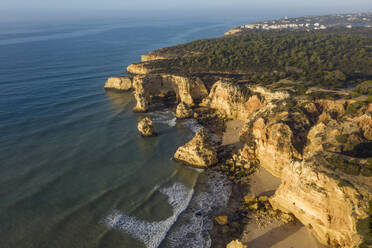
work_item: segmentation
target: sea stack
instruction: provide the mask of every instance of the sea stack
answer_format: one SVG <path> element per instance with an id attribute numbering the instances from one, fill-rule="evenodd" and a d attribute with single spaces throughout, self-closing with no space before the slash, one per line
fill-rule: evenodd
<path id="1" fill-rule="evenodd" d="M 218 160 L 216 151 L 211 144 L 210 138 L 207 131 L 203 128 L 196 133 L 193 139 L 192 139 L 187 143 L 183 146 L 179 147 L 174 156 L 175 160 L 179 160 L 191 165 L 199 167 L 207 167 L 216 164 Z"/>
<path id="2" fill-rule="evenodd" d="M 148 117 L 146 117 L 139 121 L 138 126 L 138 130 L 141 134 L 142 136 L 147 137 L 156 136 L 155 127 L 154 129 L 153 121 Z"/>
<path id="3" fill-rule="evenodd" d="M 132 89 L 132 82 L 131 78 L 127 77 L 111 77 L 107 79 L 107 80 L 104 87 L 106 89 L 114 89 L 124 91 L 128 91 Z"/>

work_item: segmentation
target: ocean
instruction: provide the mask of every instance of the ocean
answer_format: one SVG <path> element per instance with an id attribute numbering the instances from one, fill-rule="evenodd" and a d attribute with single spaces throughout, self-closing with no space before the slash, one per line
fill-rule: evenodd
<path id="1" fill-rule="evenodd" d="M 125 66 L 140 60 L 140 55 L 155 49 L 202 38 L 219 37 L 234 24 L 207 21 L 191 21 L 136 22 L 124 21 L 96 22 L 80 24 L 0 24 L 0 248 L 41 248 L 148 247 L 211 247 L 208 232 L 214 224 L 208 216 L 211 210 L 226 205 L 231 189 L 226 179 L 218 174 L 209 174 L 205 179 L 207 186 L 202 189 L 197 187 L 202 171 L 185 166 L 172 160 L 172 156 L 178 147 L 190 139 L 198 126 L 193 120 L 177 121 L 172 111 L 165 109 L 145 114 L 136 114 L 131 111 L 135 103 L 131 92 L 104 91 L 103 87 L 107 77 L 125 75 Z M 159 136 L 143 139 L 137 132 L 137 121 L 145 115 L 153 117 Z"/>

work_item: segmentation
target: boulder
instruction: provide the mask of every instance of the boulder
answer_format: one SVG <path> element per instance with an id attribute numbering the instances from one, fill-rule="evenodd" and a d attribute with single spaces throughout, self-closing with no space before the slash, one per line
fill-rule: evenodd
<path id="1" fill-rule="evenodd" d="M 210 138 L 206 130 L 202 127 L 196 134 L 192 140 L 191 140 L 183 146 L 179 147 L 174 156 L 176 160 L 182 161 L 194 166 L 203 167 L 207 167 L 216 164 L 218 161 L 217 152 L 211 144 Z"/>
<path id="2" fill-rule="evenodd" d="M 176 109 L 176 117 L 179 119 L 183 119 L 191 117 L 193 114 L 193 113 L 192 109 L 188 107 L 185 103 L 181 102 L 182 103 L 179 103 Z"/>
<path id="3" fill-rule="evenodd" d="M 154 128 L 153 121 L 148 117 L 144 117 L 138 124 L 138 129 L 142 136 L 146 137 L 155 136 L 157 135 Z"/>
<path id="4" fill-rule="evenodd" d="M 220 225 L 227 225 L 228 223 L 228 216 L 219 216 L 215 218 L 215 221 Z"/>
<path id="5" fill-rule="evenodd" d="M 248 248 L 248 247 L 244 245 L 238 240 L 233 240 L 235 241 L 231 241 L 226 247 L 227 248 Z"/>

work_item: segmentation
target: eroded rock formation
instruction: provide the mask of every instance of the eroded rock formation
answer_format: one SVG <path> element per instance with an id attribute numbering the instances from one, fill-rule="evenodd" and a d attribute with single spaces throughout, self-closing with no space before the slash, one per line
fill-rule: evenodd
<path id="1" fill-rule="evenodd" d="M 166 96 L 170 94 L 175 94 L 178 101 L 182 102 L 188 105 L 188 106 L 192 106 L 206 96 L 208 92 L 203 82 L 197 77 L 188 77 L 178 76 L 166 74 L 156 74 L 152 75 L 148 75 L 144 76 L 139 75 L 134 77 L 133 82 L 133 86 L 135 90 L 135 97 L 137 101 L 137 104 L 134 110 L 143 112 L 148 110 L 148 107 L 154 97 L 162 97 Z"/>
<path id="2" fill-rule="evenodd" d="M 321 160 L 297 161 L 292 160 L 282 169 L 281 176 L 282 183 L 272 199 L 270 199 L 272 206 L 277 209 L 294 214 L 318 239 L 322 243 L 334 247 L 338 246 L 345 247 L 356 247 L 361 242 L 361 238 L 357 230 L 357 221 L 368 217 L 366 210 L 367 206 L 365 200 L 361 194 L 352 185 L 342 186 L 339 179 L 334 175 L 326 173 L 319 168 L 318 164 L 323 162 Z"/>
<path id="3" fill-rule="evenodd" d="M 183 119 L 191 117 L 193 114 L 193 112 L 191 108 L 187 106 L 184 102 L 182 102 L 178 104 L 176 110 L 176 117 L 179 119 Z"/>
<path id="4" fill-rule="evenodd" d="M 207 167 L 216 164 L 218 161 L 216 150 L 212 145 L 208 132 L 203 128 L 196 133 L 193 139 L 192 139 L 187 143 L 183 146 L 179 147 L 174 155 L 174 159 L 182 161 L 194 166 L 203 167 Z"/>
<path id="5" fill-rule="evenodd" d="M 155 136 L 157 135 L 154 128 L 153 121 L 148 117 L 146 117 L 139 121 L 138 125 L 138 129 L 142 136 L 146 137 Z"/>
<path id="6" fill-rule="evenodd" d="M 369 150 L 371 142 L 370 136 L 371 124 L 367 106 L 360 112 L 351 116 L 345 109 L 353 102 L 321 100 L 314 102 L 306 100 L 293 101 L 284 99 L 277 101 L 267 101 L 266 105 L 250 115 L 241 133 L 241 139 L 246 142 L 254 141 L 255 155 L 261 166 L 282 180 L 280 187 L 270 201 L 274 208 L 293 214 L 316 236 L 321 243 L 334 247 L 357 247 L 363 239 L 357 228 L 357 223 L 368 217 L 367 204 L 371 196 L 372 186 L 369 179 L 362 181 L 359 175 L 364 169 L 360 159 L 352 156 L 370 155 L 365 149 Z"/>
<path id="7" fill-rule="evenodd" d="M 132 89 L 132 79 L 128 77 L 112 77 L 108 78 L 105 84 L 104 88 L 109 89 L 113 89 L 127 91 Z"/>

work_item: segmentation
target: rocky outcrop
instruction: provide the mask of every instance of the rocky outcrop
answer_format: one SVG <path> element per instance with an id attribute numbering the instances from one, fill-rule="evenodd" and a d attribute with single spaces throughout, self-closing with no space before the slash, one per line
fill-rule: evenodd
<path id="1" fill-rule="evenodd" d="M 108 78 L 105 84 L 104 88 L 109 89 L 114 89 L 118 90 L 127 91 L 132 89 L 132 79 L 128 77 L 111 77 L 109 78 Z"/>
<path id="2" fill-rule="evenodd" d="M 241 33 L 242 31 L 242 29 L 240 28 L 235 28 L 231 29 L 227 32 L 224 33 L 225 36 L 227 36 Z"/>
<path id="3" fill-rule="evenodd" d="M 134 112 L 147 112 L 148 108 L 148 101 L 146 97 L 146 94 L 143 82 L 143 78 L 145 77 L 137 76 L 133 78 L 133 86 L 135 90 L 135 94 L 134 94 L 136 101 L 136 105 L 133 109 Z"/>
<path id="4" fill-rule="evenodd" d="M 139 121 L 138 125 L 138 129 L 142 136 L 146 137 L 155 136 L 157 135 L 154 128 L 153 121 L 148 117 L 146 117 Z"/>
<path id="5" fill-rule="evenodd" d="M 192 140 L 191 140 L 183 146 L 179 147 L 174 156 L 176 160 L 182 161 L 194 166 L 203 167 L 207 167 L 216 164 L 218 161 L 217 154 L 215 148 L 211 145 L 211 141 L 209 135 L 206 130 L 202 127 L 196 134 Z"/>
<path id="6" fill-rule="evenodd" d="M 230 118 L 243 120 L 247 119 L 250 114 L 257 110 L 261 107 L 263 102 L 258 94 L 254 94 L 248 87 L 242 86 L 226 81 L 217 81 L 212 87 L 208 97 L 204 99 L 201 105 L 207 107 L 215 109 L 224 113 L 228 117 Z"/>
<path id="7" fill-rule="evenodd" d="M 149 53 L 142 55 L 141 56 L 141 62 L 144 62 L 156 60 L 160 60 L 167 59 L 167 57 L 162 56 L 149 52 L 151 53 Z"/>
<path id="8" fill-rule="evenodd" d="M 133 84 L 135 91 L 135 97 L 137 101 L 137 106 L 133 109 L 136 111 L 147 111 L 149 105 L 154 97 L 162 97 L 166 96 L 170 94 L 175 94 L 178 101 L 185 103 L 189 106 L 193 106 L 197 102 L 201 101 L 201 99 L 207 96 L 208 92 L 203 82 L 197 77 L 188 77 L 178 76 L 167 74 L 154 74 L 152 75 L 147 75 L 143 76 L 139 75 L 134 77 Z"/>
<path id="9" fill-rule="evenodd" d="M 135 63 L 128 66 L 126 70 L 127 72 L 127 73 L 131 74 L 140 75 L 145 75 L 154 72 L 154 70 L 157 71 L 155 70 L 157 69 L 152 69 L 150 61 L 147 62 Z"/>
<path id="10" fill-rule="evenodd" d="M 176 117 L 179 119 L 183 119 L 191 117 L 193 114 L 193 113 L 192 109 L 188 107 L 185 103 L 182 102 L 178 104 L 176 110 Z"/>
<path id="11" fill-rule="evenodd" d="M 317 163 L 322 161 L 291 161 L 283 168 L 281 178 L 282 182 L 274 197 L 270 199 L 272 206 L 285 212 L 293 213 L 304 225 L 308 227 L 321 243 L 334 247 L 357 247 L 361 240 L 361 238 L 357 231 L 357 221 L 368 217 L 366 210 L 366 200 L 356 189 L 351 186 L 342 186 L 339 179 L 320 170 L 316 166 Z"/>
<path id="12" fill-rule="evenodd" d="M 345 101 L 318 100 L 314 102 L 304 100 L 292 101 L 284 97 L 278 100 L 272 101 L 261 92 L 260 94 L 267 103 L 257 111 L 250 115 L 241 133 L 241 139 L 245 142 L 253 142 L 254 154 L 260 165 L 277 177 L 281 178 L 281 185 L 270 201 L 274 208 L 293 214 L 316 236 L 321 243 L 333 247 L 356 247 L 361 243 L 362 237 L 357 228 L 357 223 L 368 217 L 367 203 L 371 196 L 371 183 L 360 183 L 362 178 L 354 176 L 359 175 L 360 168 L 359 159 L 351 156 L 362 155 L 361 148 L 368 149 L 370 142 L 370 114 L 366 112 L 360 113 L 360 117 L 350 116 L 346 110 L 349 103 Z"/>

